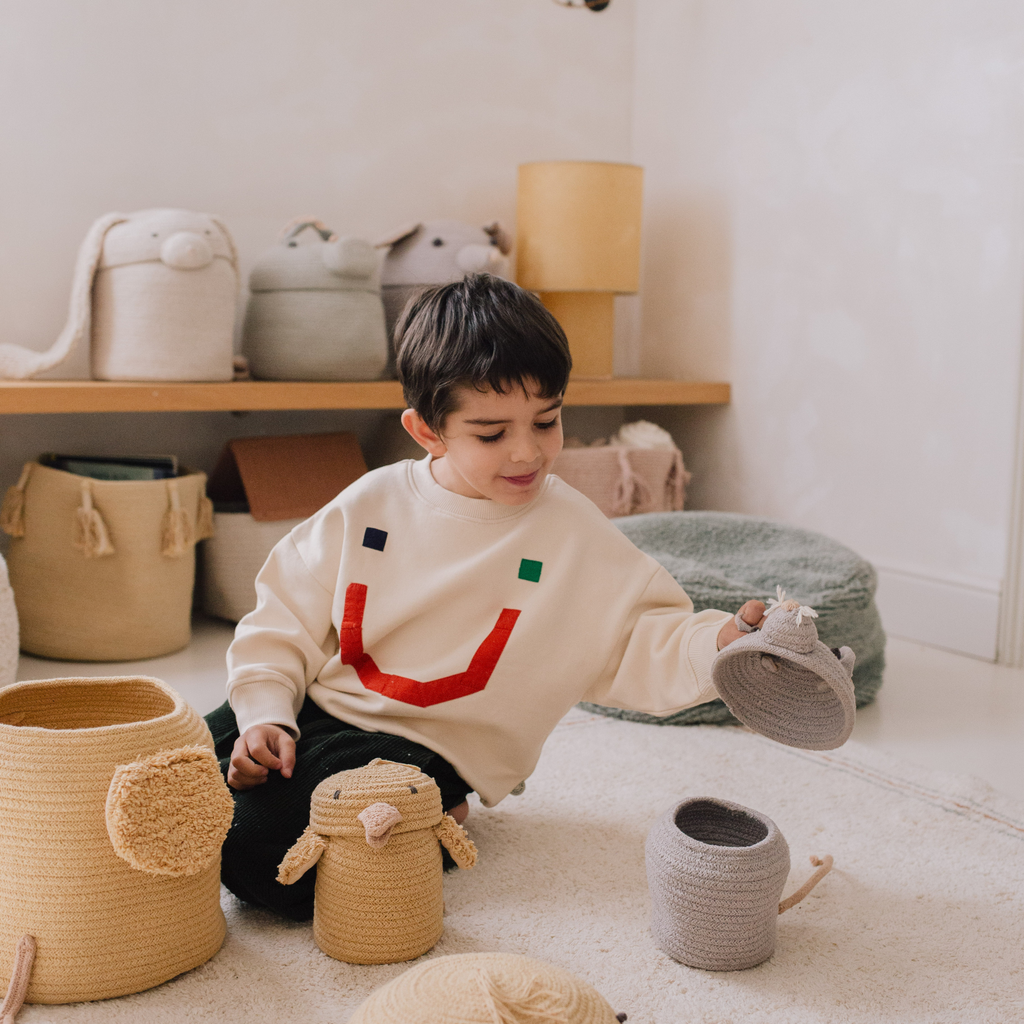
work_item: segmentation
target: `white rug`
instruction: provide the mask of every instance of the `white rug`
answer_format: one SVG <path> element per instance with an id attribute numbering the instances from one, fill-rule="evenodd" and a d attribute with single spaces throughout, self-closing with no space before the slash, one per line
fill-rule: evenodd
<path id="1" fill-rule="evenodd" d="M 446 877 L 446 932 L 433 954 L 493 950 L 530 954 L 568 968 L 592 982 L 632 1024 L 727 1024 L 735 1022 L 870 1024 L 889 1022 L 1004 1024 L 1024 1021 L 1024 809 L 976 780 L 922 771 L 853 743 L 834 753 L 818 754 L 791 750 L 735 728 L 662 728 L 576 714 L 557 729 L 525 794 L 488 811 L 475 804 L 467 825 L 481 852 L 478 868 Z M 793 866 L 787 894 L 809 875 L 808 855 L 832 853 L 837 867 L 805 901 L 779 919 L 778 950 L 770 961 L 749 971 L 717 975 L 680 966 L 656 949 L 650 936 L 643 850 L 646 831 L 657 816 L 686 794 L 722 797 L 762 811 L 775 820 L 790 844 Z M 307 1024 L 343 1024 L 367 993 L 408 966 L 356 967 L 330 960 L 314 946 L 310 926 L 285 923 L 224 896 L 230 932 L 223 948 L 207 965 L 147 993 L 101 1003 L 25 1007 L 18 1022 L 68 1024 L 295 1021 Z"/>

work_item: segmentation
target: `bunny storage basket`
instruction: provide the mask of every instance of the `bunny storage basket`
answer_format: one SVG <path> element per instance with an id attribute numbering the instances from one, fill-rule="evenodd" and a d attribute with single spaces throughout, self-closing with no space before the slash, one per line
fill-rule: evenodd
<path id="1" fill-rule="evenodd" d="M 58 1003 L 109 998 L 148 989 L 205 962 L 221 947 L 226 928 L 219 902 L 220 848 L 231 822 L 232 802 L 213 754 L 210 733 L 200 716 L 163 682 L 143 677 L 83 679 L 69 678 L 17 683 L 0 691 L 0 981 L 6 988 L 17 943 L 26 934 L 36 940 L 27 996 L 29 1002 Z"/>
<path id="2" fill-rule="evenodd" d="M 22 649 L 39 657 L 91 661 L 120 661 L 156 657 L 185 647 L 189 642 L 196 541 L 212 534 L 212 507 L 205 495 L 205 474 L 191 473 L 163 481 L 100 481 L 30 462 L 4 500 L 0 524 L 12 538 L 7 561 L 20 621 Z"/>

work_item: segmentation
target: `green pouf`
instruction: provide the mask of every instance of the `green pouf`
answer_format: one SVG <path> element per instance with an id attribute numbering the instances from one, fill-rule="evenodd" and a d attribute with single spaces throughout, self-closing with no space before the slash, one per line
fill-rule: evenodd
<path id="1" fill-rule="evenodd" d="M 732 513 L 710 512 L 671 512 L 637 515 L 614 520 L 616 526 L 640 548 L 661 563 L 691 597 L 696 611 L 714 608 L 735 613 L 746 600 L 775 598 L 777 584 L 791 597 L 811 606 L 820 614 L 815 622 L 820 640 L 830 647 L 850 646 L 857 656 L 853 679 L 858 708 L 872 702 L 883 680 L 885 636 L 874 600 L 877 579 L 873 567 L 854 552 L 825 536 L 772 521 Z M 736 722 L 721 699 L 663 717 L 587 704 L 579 705 L 587 710 L 627 720 L 663 725 L 724 724 Z"/>

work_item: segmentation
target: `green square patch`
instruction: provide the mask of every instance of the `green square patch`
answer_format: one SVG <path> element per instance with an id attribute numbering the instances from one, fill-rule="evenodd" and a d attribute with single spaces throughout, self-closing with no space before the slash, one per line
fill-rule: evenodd
<path id="1" fill-rule="evenodd" d="M 539 582 L 542 570 L 542 562 L 523 558 L 521 562 L 518 575 L 520 579 L 535 582 Z"/>

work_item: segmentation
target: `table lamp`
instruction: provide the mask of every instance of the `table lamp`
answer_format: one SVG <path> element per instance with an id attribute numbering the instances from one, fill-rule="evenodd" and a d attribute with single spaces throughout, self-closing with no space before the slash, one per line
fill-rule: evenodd
<path id="1" fill-rule="evenodd" d="M 536 293 L 566 332 L 573 360 L 573 377 L 610 378 L 613 371 L 614 295 L 637 293 L 639 279 L 643 168 L 628 164 L 578 161 L 554 161 L 523 164 L 519 168 L 517 215 L 517 284 Z"/>

